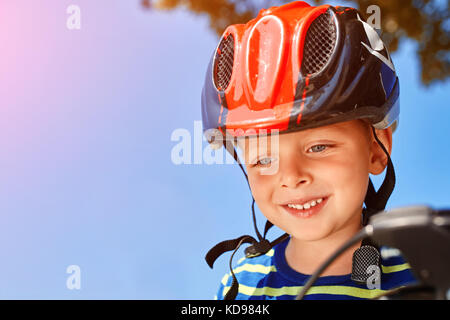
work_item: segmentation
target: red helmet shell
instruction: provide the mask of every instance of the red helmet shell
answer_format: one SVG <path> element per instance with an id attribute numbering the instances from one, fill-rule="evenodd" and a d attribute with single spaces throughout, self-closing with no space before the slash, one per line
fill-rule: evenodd
<path id="1" fill-rule="evenodd" d="M 283 133 L 352 119 L 365 118 L 378 128 L 389 126 L 398 120 L 398 79 L 387 51 L 374 30 L 363 21 L 356 9 L 325 5 L 313 7 L 302 1 L 297 1 L 282 6 L 261 10 L 256 18 L 245 24 L 230 25 L 224 32 L 213 56 L 206 77 L 202 97 L 202 111 L 204 130 L 215 128 L 234 136 L 253 134 L 261 129 L 268 131 L 275 129 Z"/>

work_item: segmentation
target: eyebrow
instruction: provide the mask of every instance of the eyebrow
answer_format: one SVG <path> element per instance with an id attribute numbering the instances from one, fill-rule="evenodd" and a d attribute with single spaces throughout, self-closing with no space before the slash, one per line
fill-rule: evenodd
<path id="1" fill-rule="evenodd" d="M 328 131 L 337 131 L 341 133 L 343 133 L 348 130 L 345 128 L 341 126 L 335 126 L 331 127 L 319 127 L 310 129 L 300 130 L 301 131 L 305 132 L 309 130 L 317 130 L 313 132 L 308 132 L 304 134 L 308 135 L 311 134 L 315 134 L 318 130 L 327 132 Z M 261 138 L 266 138 L 270 140 L 272 134 L 267 134 L 269 135 L 259 136 L 250 136 L 238 137 L 237 139 L 237 143 L 238 145 L 243 143 L 247 144 L 248 143 L 250 139 L 258 139 L 255 141 L 259 142 Z M 278 135 L 287 134 L 293 134 L 300 131 L 294 131 L 290 132 L 284 133 L 283 132 L 278 134 Z"/>
<path id="2" fill-rule="evenodd" d="M 349 131 L 348 127 L 342 126 L 338 125 L 322 127 L 312 128 L 314 129 L 318 129 L 305 134 L 305 136 L 300 139 L 301 141 L 308 140 L 310 135 L 314 135 L 317 134 L 326 136 L 319 139 L 321 140 L 334 140 L 339 139 L 338 135 L 348 133 Z M 266 143 L 266 149 L 268 152 L 272 149 L 271 144 L 270 134 L 262 137 L 260 136 L 251 136 L 240 137 L 236 140 L 239 148 L 243 153 L 247 155 L 251 150 L 253 151 L 256 145 L 258 155 L 260 152 L 260 138 L 269 138 L 269 142 Z M 257 140 L 250 143 L 250 139 L 257 139 Z M 280 133 L 283 134 L 290 134 L 288 133 Z M 312 140 L 316 139 L 313 136 Z M 294 131 L 289 133 L 296 133 Z M 243 142 L 245 144 L 242 146 Z"/>
<path id="3" fill-rule="evenodd" d="M 268 135 L 260 136 L 250 136 L 238 137 L 236 140 L 236 144 L 241 150 L 241 144 L 245 143 L 244 144 L 244 146 L 248 146 L 250 142 L 250 139 L 256 139 L 256 144 L 258 147 L 259 145 L 260 139 L 265 138 L 263 139 L 268 139 L 270 142 L 272 138 L 272 134 L 266 134 Z M 255 142 L 252 141 L 252 144 L 255 144 Z M 275 134 L 278 135 L 280 134 Z"/>

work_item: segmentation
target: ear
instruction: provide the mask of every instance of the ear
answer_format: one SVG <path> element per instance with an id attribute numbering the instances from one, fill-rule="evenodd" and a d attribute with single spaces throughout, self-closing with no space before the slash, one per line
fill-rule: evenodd
<path id="1" fill-rule="evenodd" d="M 378 143 L 373 135 L 373 132 L 371 132 L 371 150 L 369 168 L 369 172 L 375 175 L 381 174 L 387 166 L 388 158 L 386 154 Z M 392 128 L 390 127 L 386 129 L 375 129 L 376 135 L 390 155 L 392 148 Z"/>

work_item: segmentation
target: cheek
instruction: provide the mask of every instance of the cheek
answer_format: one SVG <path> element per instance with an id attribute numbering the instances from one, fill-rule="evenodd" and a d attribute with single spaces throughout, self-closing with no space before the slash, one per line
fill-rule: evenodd
<path id="1" fill-rule="evenodd" d="M 251 190 L 254 199 L 258 207 L 263 215 L 269 220 L 276 225 L 276 219 L 277 213 L 274 209 L 274 205 L 272 200 L 272 196 L 276 187 L 276 183 L 273 176 L 265 175 L 253 175 L 249 174 L 248 177 Z"/>
<path id="2" fill-rule="evenodd" d="M 271 176 L 254 174 L 249 173 L 248 176 L 249 182 L 253 197 L 259 203 L 257 204 L 269 201 L 271 193 L 273 182 Z"/>
<path id="3" fill-rule="evenodd" d="M 351 213 L 355 210 L 359 210 L 361 207 L 364 200 L 367 189 L 369 174 L 368 158 L 360 155 L 355 157 L 347 157 L 322 171 L 326 174 L 330 177 L 334 177 L 329 181 L 333 184 L 333 188 L 337 193 L 336 202 L 337 206 L 341 208 L 346 208 L 347 212 Z M 323 171 L 328 170 L 327 173 Z"/>

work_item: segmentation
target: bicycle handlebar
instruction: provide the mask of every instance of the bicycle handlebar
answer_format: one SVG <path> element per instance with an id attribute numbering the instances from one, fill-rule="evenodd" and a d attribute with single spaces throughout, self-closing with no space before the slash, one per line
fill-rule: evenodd
<path id="1" fill-rule="evenodd" d="M 437 299 L 445 299 L 446 292 L 450 286 L 450 241 L 450 210 L 435 210 L 426 206 L 413 206 L 395 209 L 388 211 L 383 211 L 371 217 L 367 226 L 338 249 L 312 274 L 308 281 L 298 294 L 295 300 L 301 300 L 317 279 L 330 264 L 349 247 L 367 237 L 371 238 L 380 245 L 386 245 L 400 250 L 410 264 L 414 274 L 425 288 L 435 288 Z"/>

